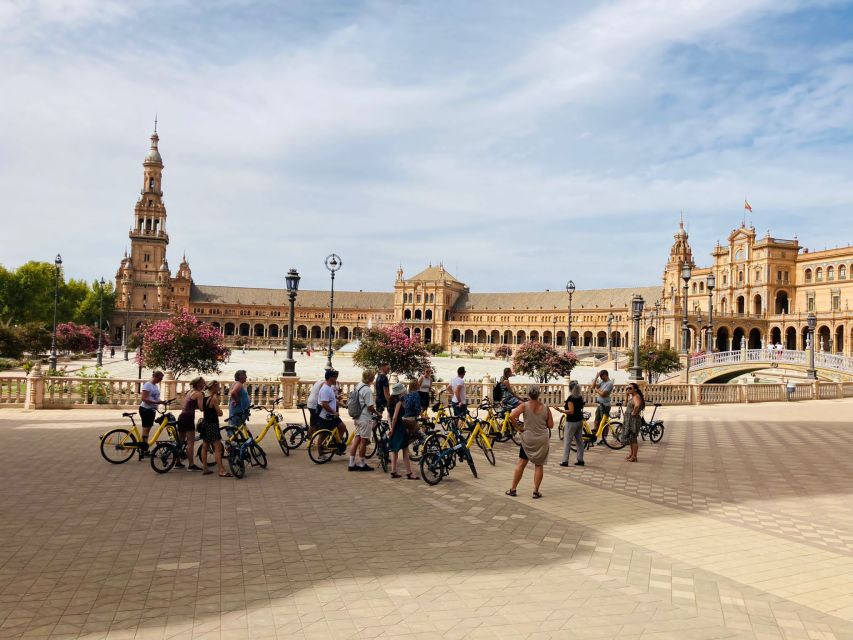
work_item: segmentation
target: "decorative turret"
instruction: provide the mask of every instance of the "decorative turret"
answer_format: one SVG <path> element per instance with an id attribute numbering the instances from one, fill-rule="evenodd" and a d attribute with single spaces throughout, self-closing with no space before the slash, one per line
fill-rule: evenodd
<path id="1" fill-rule="evenodd" d="M 177 278 L 182 279 L 188 281 L 188 282 L 192 280 L 191 271 L 190 267 L 186 258 L 186 255 L 184 254 L 177 273 Z"/>
<path id="2" fill-rule="evenodd" d="M 669 261 L 670 264 L 676 264 L 680 267 L 682 264 L 686 263 L 693 267 L 695 266 L 692 254 L 692 250 L 689 244 L 688 235 L 684 227 L 683 216 L 679 223 L 679 228 L 674 237 L 674 243 L 671 249 Z"/>

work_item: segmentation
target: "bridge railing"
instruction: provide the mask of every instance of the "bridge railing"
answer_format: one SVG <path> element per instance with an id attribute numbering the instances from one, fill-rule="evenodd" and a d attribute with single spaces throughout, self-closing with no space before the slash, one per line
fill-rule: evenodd
<path id="1" fill-rule="evenodd" d="M 768 349 L 748 349 L 750 350 L 729 351 L 701 354 L 690 357 L 690 369 L 698 369 L 735 364 L 743 362 L 754 363 L 781 363 L 808 366 L 809 360 L 809 351 L 786 350 L 780 351 Z M 853 358 L 841 355 L 815 352 L 815 367 L 853 373 Z"/>

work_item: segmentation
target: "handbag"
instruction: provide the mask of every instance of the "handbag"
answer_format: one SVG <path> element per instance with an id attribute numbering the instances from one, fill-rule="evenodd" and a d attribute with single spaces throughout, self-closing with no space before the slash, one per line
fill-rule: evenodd
<path id="1" fill-rule="evenodd" d="M 406 429 L 407 433 L 410 435 L 415 435 L 418 431 L 418 422 L 416 417 L 402 417 L 401 420 L 402 424 Z"/>

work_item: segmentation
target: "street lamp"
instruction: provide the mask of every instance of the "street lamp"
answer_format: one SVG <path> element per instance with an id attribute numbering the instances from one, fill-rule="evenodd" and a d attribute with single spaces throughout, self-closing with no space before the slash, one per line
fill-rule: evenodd
<path id="1" fill-rule="evenodd" d="M 56 330 L 57 326 L 58 296 L 59 281 L 62 262 L 61 255 L 57 254 L 55 261 L 55 283 L 54 306 L 52 337 L 51 349 L 49 359 L 49 370 L 55 373 L 57 366 Z"/>
<path id="2" fill-rule="evenodd" d="M 607 345 L 608 359 L 612 359 L 612 323 L 614 319 L 614 314 L 610 313 L 607 319 Z"/>
<path id="3" fill-rule="evenodd" d="M 654 304 L 655 310 L 655 320 L 654 324 L 655 330 L 655 343 L 661 345 L 662 341 L 659 334 L 660 330 L 662 311 L 662 304 L 660 299 L 657 299 Z"/>
<path id="4" fill-rule="evenodd" d="M 813 380 L 817 380 L 817 374 L 815 366 L 814 343 L 814 337 L 817 320 L 815 313 L 809 313 L 807 317 L 807 321 L 809 337 L 809 368 L 807 371 L 807 377 Z"/>
<path id="5" fill-rule="evenodd" d="M 642 367 L 640 363 L 640 341 L 639 337 L 640 327 L 640 321 L 644 306 L 644 300 L 639 294 L 635 294 L 632 298 L 631 303 L 634 325 L 633 334 L 634 350 L 633 365 L 630 369 L 629 379 L 633 381 L 640 381 L 643 379 L 642 374 Z"/>
<path id="6" fill-rule="evenodd" d="M 330 304 L 329 333 L 328 331 L 328 355 L 326 369 L 332 369 L 332 353 L 333 331 L 334 290 L 334 284 L 335 274 L 342 266 L 342 261 L 340 257 L 333 253 L 326 257 L 325 262 L 326 268 L 330 271 L 331 277 Z"/>
<path id="7" fill-rule="evenodd" d="M 125 301 L 125 308 L 126 312 L 122 335 L 123 351 L 124 360 L 129 361 L 129 351 L 128 349 L 129 333 L 128 329 L 129 325 L 129 320 L 131 297 L 129 293 L 127 293 Z"/>
<path id="8" fill-rule="evenodd" d="M 568 323 L 567 330 L 568 328 L 567 343 L 567 351 L 573 347 L 571 326 L 572 322 L 572 298 L 576 289 L 574 281 L 570 279 L 566 286 L 566 290 L 569 296 L 568 309 Z"/>
<path id="9" fill-rule="evenodd" d="M 708 291 L 708 324 L 706 342 L 706 352 L 713 353 L 713 328 L 712 324 L 713 320 L 713 291 L 716 285 L 716 276 L 712 273 L 707 276 L 706 286 Z"/>
<path id="10" fill-rule="evenodd" d="M 97 366 L 102 367 L 103 352 L 102 354 L 103 342 L 103 332 L 102 328 L 103 320 L 103 297 L 105 282 L 102 276 L 99 282 L 100 288 L 100 303 L 98 327 Z"/>
<path id="11" fill-rule="evenodd" d="M 692 274 L 691 266 L 687 263 L 683 263 L 681 270 L 681 277 L 683 281 L 683 309 L 682 332 L 682 353 L 687 354 L 689 350 L 688 308 L 688 284 Z"/>
<path id="12" fill-rule="evenodd" d="M 295 362 L 293 358 L 293 341 L 295 306 L 295 301 L 297 296 L 300 279 L 301 279 L 296 269 L 291 268 L 285 277 L 288 294 L 289 304 L 289 324 L 288 343 L 286 359 L 283 362 L 283 376 L 295 376 Z"/>

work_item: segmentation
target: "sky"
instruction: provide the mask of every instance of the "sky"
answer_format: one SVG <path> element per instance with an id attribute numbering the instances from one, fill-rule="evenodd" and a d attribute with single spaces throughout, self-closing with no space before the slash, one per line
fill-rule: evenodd
<path id="1" fill-rule="evenodd" d="M 303 288 L 327 288 L 326 254 L 334 252 L 343 259 L 336 288 L 391 291 L 398 264 L 408 276 L 440 261 L 474 291 L 555 290 L 572 278 L 580 289 L 656 285 L 659 281 L 682 210 L 698 265 L 708 264 L 712 247 L 745 219 L 763 235 L 798 239 L 813 250 L 851 244 L 853 232 L 853 3 L 828 0 L 615 0 L 611 2 L 290 2 L 238 0 L 6 0 L 0 3 L 0 178 L 2 229 L 0 264 L 9 267 L 61 253 L 68 277 L 113 279 L 126 245 L 155 114 L 159 119 L 172 272 L 185 251 L 197 283 L 282 288 L 288 267 L 300 270 Z"/>

